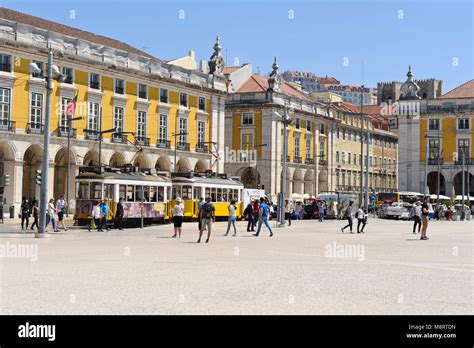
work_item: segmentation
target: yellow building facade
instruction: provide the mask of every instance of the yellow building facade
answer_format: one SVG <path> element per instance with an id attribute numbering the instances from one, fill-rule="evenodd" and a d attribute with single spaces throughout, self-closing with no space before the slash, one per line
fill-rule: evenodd
<path id="1" fill-rule="evenodd" d="M 71 209 L 74 197 L 74 178 L 80 166 L 94 166 L 99 164 L 111 166 L 130 165 L 144 169 L 185 172 L 211 170 L 223 173 L 223 162 L 215 161 L 216 153 L 224 150 L 224 115 L 225 101 L 229 96 L 227 92 L 227 78 L 217 73 L 211 74 L 167 63 L 124 43 L 92 34 L 85 37 L 82 31 L 55 23 L 41 20 L 3 8 L 0 12 L 0 114 L 0 175 L 9 174 L 12 182 L 4 189 L 5 204 L 18 208 L 22 197 L 39 198 L 39 186 L 35 184 L 35 173 L 42 165 L 43 142 L 46 94 L 46 82 L 42 76 L 47 66 L 48 44 L 53 49 L 54 63 L 66 79 L 61 82 L 53 82 L 51 97 L 50 129 L 51 141 L 49 150 L 50 158 L 49 191 L 52 197 L 66 194 L 67 160 L 68 156 L 67 139 L 72 140 L 69 150 L 72 173 L 69 177 Z M 74 118 L 82 118 L 71 122 L 70 128 L 65 111 L 66 107 L 77 94 L 77 100 Z M 30 73 L 31 62 L 41 69 L 41 74 Z M 101 150 L 99 154 L 99 133 L 111 129 L 111 133 L 103 133 Z"/>

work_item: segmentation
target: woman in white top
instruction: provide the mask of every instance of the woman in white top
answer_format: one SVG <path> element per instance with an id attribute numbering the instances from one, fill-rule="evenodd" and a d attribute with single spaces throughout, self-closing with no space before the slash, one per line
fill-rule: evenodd
<path id="1" fill-rule="evenodd" d="M 176 202 L 172 210 L 173 221 L 174 225 L 174 235 L 171 237 L 174 238 L 178 235 L 180 239 L 181 235 L 182 229 L 182 223 L 184 219 L 184 209 L 182 204 L 182 200 L 179 196 L 177 199 L 176 197 Z"/>
<path id="2" fill-rule="evenodd" d="M 97 201 L 92 210 L 92 217 L 94 220 L 98 232 L 99 232 L 103 231 L 101 227 L 101 220 L 103 216 L 101 207 L 100 206 L 100 201 Z"/>
<path id="3" fill-rule="evenodd" d="M 364 233 L 364 231 L 363 231 L 366 224 L 365 217 L 365 213 L 363 208 L 364 208 L 363 204 L 361 204 L 358 209 L 357 212 L 357 217 L 358 221 L 357 228 L 357 233 Z M 359 232 L 359 228 L 362 223 L 362 228 Z"/>
<path id="4" fill-rule="evenodd" d="M 223 235 L 226 236 L 227 236 L 229 232 L 231 225 L 232 224 L 234 231 L 233 237 L 237 236 L 236 223 L 236 208 L 237 210 L 235 203 L 236 203 L 234 199 L 232 199 L 229 205 L 228 210 L 229 215 L 228 217 L 228 221 L 227 232 Z"/>
<path id="5" fill-rule="evenodd" d="M 46 226 L 48 225 L 50 221 L 51 221 L 53 229 L 54 232 L 58 232 L 56 228 L 56 219 L 55 212 L 54 199 L 50 199 L 49 204 L 48 202 L 47 212 L 48 216 L 47 217 Z"/>

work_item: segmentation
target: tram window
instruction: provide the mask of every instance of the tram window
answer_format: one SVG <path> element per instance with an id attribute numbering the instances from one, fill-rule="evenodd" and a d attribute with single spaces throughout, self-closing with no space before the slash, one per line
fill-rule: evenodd
<path id="1" fill-rule="evenodd" d="M 105 184 L 104 187 L 104 199 L 105 197 L 109 199 L 114 199 L 114 193 L 115 185 L 113 184 Z"/>
<path id="2" fill-rule="evenodd" d="M 102 184 L 97 182 L 92 182 L 90 188 L 90 198 L 93 199 L 101 199 Z"/>
<path id="3" fill-rule="evenodd" d="M 157 187 L 155 186 L 151 186 L 150 189 L 150 202 L 156 202 L 157 200 Z"/>
<path id="4" fill-rule="evenodd" d="M 126 185 L 119 185 L 119 198 L 125 198 L 126 196 Z"/>
<path id="5" fill-rule="evenodd" d="M 234 199 L 234 190 L 232 189 L 228 189 L 229 193 L 228 195 L 228 199 L 229 201 L 233 199 Z"/>
<path id="6" fill-rule="evenodd" d="M 217 192 L 216 188 L 212 188 L 211 191 L 211 200 L 212 202 L 216 202 L 217 200 L 216 201 Z"/>
<path id="7" fill-rule="evenodd" d="M 144 187 L 136 185 L 138 186 L 135 186 L 135 200 L 137 201 L 141 201 L 142 199 L 142 190 L 143 188 Z"/>
<path id="8" fill-rule="evenodd" d="M 226 189 L 228 188 L 223 188 L 222 191 L 222 201 L 227 202 L 228 200 L 228 191 L 233 191 L 231 190 Z"/>
<path id="9" fill-rule="evenodd" d="M 180 197 L 181 189 L 181 187 L 179 186 L 173 186 L 172 189 L 172 199 L 177 199 L 175 198 Z"/>
<path id="10" fill-rule="evenodd" d="M 171 186 L 167 186 L 166 190 L 167 194 L 167 199 L 169 200 L 171 196 Z"/>
<path id="11" fill-rule="evenodd" d="M 215 201 L 220 202 L 222 201 L 222 190 L 221 188 L 217 188 L 217 196 L 216 198 L 217 200 Z"/>
<path id="12" fill-rule="evenodd" d="M 205 200 L 206 198 L 211 196 L 210 189 L 211 188 L 206 188 L 205 191 Z"/>
<path id="13" fill-rule="evenodd" d="M 192 186 L 188 185 L 183 185 L 182 188 L 182 197 L 180 198 L 187 200 L 192 199 Z"/>
<path id="14" fill-rule="evenodd" d="M 85 182 L 79 182 L 77 186 L 77 198 L 80 199 L 88 199 L 89 197 L 89 183 Z"/>
<path id="15" fill-rule="evenodd" d="M 149 186 L 145 186 L 143 187 L 144 193 L 143 191 L 144 197 L 144 201 L 146 202 L 150 202 L 150 188 Z"/>
<path id="16" fill-rule="evenodd" d="M 134 193 L 135 187 L 132 185 L 128 185 L 127 188 L 127 196 L 126 198 L 127 202 L 134 202 L 135 197 Z"/>
<path id="17" fill-rule="evenodd" d="M 203 198 L 202 195 L 202 188 L 198 187 L 196 187 L 195 186 L 193 195 L 194 199 L 198 199 Z"/>
<path id="18" fill-rule="evenodd" d="M 162 186 L 158 187 L 158 202 L 164 202 L 165 198 L 164 200 L 164 188 L 165 187 Z"/>

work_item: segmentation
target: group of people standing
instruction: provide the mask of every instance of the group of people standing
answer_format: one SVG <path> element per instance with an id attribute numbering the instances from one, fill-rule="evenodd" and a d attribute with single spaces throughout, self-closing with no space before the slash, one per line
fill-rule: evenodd
<path id="1" fill-rule="evenodd" d="M 56 202 L 52 197 L 48 203 L 46 215 L 46 228 L 51 221 L 54 232 L 59 232 L 61 226 L 66 232 L 67 228 L 64 221 L 64 217 L 67 211 L 67 204 L 62 195 Z M 33 222 L 30 227 L 30 230 L 39 229 L 39 216 L 40 211 L 38 205 L 38 201 L 34 199 L 29 200 L 24 197 L 21 204 L 19 218 L 21 218 L 21 226 L 22 230 L 27 230 L 29 226 L 30 217 L 33 217 Z"/>
<path id="2" fill-rule="evenodd" d="M 110 211 L 108 200 L 105 196 L 103 200 L 98 200 L 92 209 L 92 220 L 89 230 L 96 228 L 98 232 L 104 232 L 104 228 L 106 231 L 110 230 L 108 223 L 108 218 Z M 119 198 L 119 202 L 117 203 L 115 217 L 115 224 L 118 229 L 122 231 L 124 211 L 122 201 L 123 203 L 123 198 Z"/>

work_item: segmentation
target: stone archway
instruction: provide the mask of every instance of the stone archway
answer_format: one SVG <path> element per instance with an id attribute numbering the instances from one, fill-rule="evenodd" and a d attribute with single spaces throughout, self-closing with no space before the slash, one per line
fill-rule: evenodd
<path id="1" fill-rule="evenodd" d="M 469 191 L 469 195 L 473 195 L 474 195 L 474 184 L 473 175 L 465 171 L 464 174 L 464 178 L 465 182 L 464 186 L 465 196 L 466 194 L 467 196 Z M 461 195 L 462 193 L 462 172 L 458 172 L 454 177 L 453 179 L 453 183 L 456 195 Z M 468 186 L 469 186 L 469 190 L 468 190 Z"/>
<path id="2" fill-rule="evenodd" d="M 318 177 L 318 188 L 319 192 L 322 192 L 329 191 L 328 182 L 328 175 L 326 171 L 320 171 Z"/>
<path id="3" fill-rule="evenodd" d="M 315 195 L 314 184 L 314 171 L 312 170 L 307 170 L 304 176 L 304 193 L 313 195 L 314 196 Z"/>
<path id="4" fill-rule="evenodd" d="M 300 195 L 303 195 L 304 185 L 304 177 L 302 171 L 298 168 L 294 171 L 293 176 L 293 192 L 291 193 L 296 193 Z"/>
<path id="5" fill-rule="evenodd" d="M 43 149 L 40 145 L 36 144 L 28 147 L 23 157 L 24 161 L 23 170 L 22 197 L 29 199 L 39 199 L 40 194 L 40 187 L 36 183 L 36 170 L 42 170 L 42 163 Z"/>
<path id="6" fill-rule="evenodd" d="M 4 161 L 14 161 L 15 159 L 15 155 L 14 150 L 11 144 L 7 142 L 0 142 L 0 176 L 4 176 L 2 175 L 5 174 L 4 165 Z"/>
<path id="7" fill-rule="evenodd" d="M 159 171 L 171 171 L 171 161 L 169 157 L 170 156 L 163 155 L 161 156 L 160 156 L 156 162 L 155 167 L 156 170 Z"/>
<path id="8" fill-rule="evenodd" d="M 198 160 L 195 165 L 194 170 L 196 172 L 206 172 L 204 171 L 208 170 L 208 166 L 206 162 L 202 160 Z"/>
<path id="9" fill-rule="evenodd" d="M 191 165 L 189 159 L 182 157 L 184 158 L 180 158 L 176 164 L 176 167 L 175 172 L 183 173 L 192 171 Z"/>
<path id="10" fill-rule="evenodd" d="M 133 163 L 133 167 L 137 167 L 141 169 L 149 169 L 150 167 L 148 159 L 146 155 L 142 153 L 136 157 L 136 158 Z"/>
<path id="11" fill-rule="evenodd" d="M 121 167 L 125 166 L 126 162 L 125 157 L 123 154 L 124 153 L 116 152 L 111 156 L 109 163 L 109 166 L 113 168 L 121 168 Z"/>
<path id="12" fill-rule="evenodd" d="M 71 148 L 69 152 L 70 154 L 70 163 L 69 174 L 68 171 L 68 153 L 67 148 L 61 148 L 56 154 L 54 162 L 54 174 L 53 193 L 53 197 L 57 198 L 63 195 L 66 199 L 67 195 L 67 181 L 69 177 L 69 200 L 73 200 L 74 192 L 74 188 L 75 178 L 77 174 L 76 157 Z"/>
<path id="13" fill-rule="evenodd" d="M 249 188 L 256 189 L 260 175 L 256 170 L 254 167 L 244 167 L 246 168 L 241 168 L 238 172 L 237 170 L 237 175 L 241 177 L 241 181 L 245 188 Z"/>
<path id="14" fill-rule="evenodd" d="M 83 158 L 83 165 L 86 166 L 98 166 L 99 164 L 99 155 L 97 151 L 95 150 L 89 150 L 85 155 Z"/>
<path id="15" fill-rule="evenodd" d="M 438 178 L 438 172 L 430 172 L 427 177 L 427 186 L 428 184 L 430 194 L 436 194 L 437 192 Z M 441 195 L 446 195 L 445 181 L 445 177 L 440 172 L 440 190 L 439 190 Z"/>

